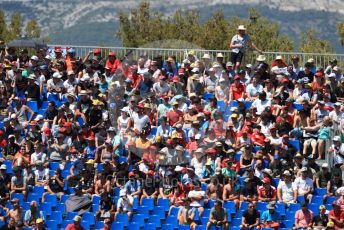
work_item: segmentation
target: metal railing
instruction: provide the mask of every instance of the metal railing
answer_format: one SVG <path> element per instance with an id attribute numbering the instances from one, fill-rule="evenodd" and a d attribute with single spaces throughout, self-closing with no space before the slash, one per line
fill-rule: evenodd
<path id="1" fill-rule="evenodd" d="M 189 51 L 193 50 L 197 58 L 201 59 L 204 54 L 209 54 L 212 60 L 215 61 L 217 53 L 223 53 L 225 61 L 230 61 L 231 54 L 231 50 L 214 50 L 192 49 L 176 49 L 154 48 L 142 48 L 120 47 L 109 47 L 87 46 L 63 45 L 48 45 L 52 51 L 55 46 L 59 46 L 63 48 L 69 47 L 73 47 L 76 51 L 76 55 L 80 57 L 84 57 L 91 51 L 96 48 L 99 48 L 101 51 L 103 56 L 106 56 L 108 52 L 113 51 L 115 52 L 117 57 L 120 58 L 124 57 L 129 51 L 132 51 L 134 59 L 138 59 L 141 55 L 145 54 L 151 59 L 160 54 L 165 60 L 169 56 L 175 56 L 178 62 L 182 62 L 186 58 Z M 317 67 L 326 67 L 331 59 L 336 58 L 338 61 L 338 66 L 344 69 L 344 54 L 329 54 L 311 53 L 289 52 L 263 52 L 266 58 L 266 63 L 272 63 L 277 55 L 282 55 L 282 56 L 286 63 L 291 63 L 292 56 L 297 55 L 299 56 L 301 65 L 307 61 L 308 59 L 313 58 Z M 243 63 L 256 63 L 256 59 L 258 55 L 256 52 L 248 52 L 244 58 Z"/>

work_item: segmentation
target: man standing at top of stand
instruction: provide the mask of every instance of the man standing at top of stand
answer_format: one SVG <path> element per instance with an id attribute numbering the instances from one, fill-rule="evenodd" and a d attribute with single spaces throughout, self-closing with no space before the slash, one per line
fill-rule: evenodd
<path id="1" fill-rule="evenodd" d="M 259 53 L 263 52 L 262 51 L 256 47 L 256 46 L 250 39 L 250 38 L 248 34 L 246 34 L 246 29 L 244 25 L 239 25 L 238 28 L 238 33 L 232 37 L 230 45 L 231 53 L 231 62 L 232 62 L 234 66 L 234 70 L 238 73 L 242 60 L 247 48 L 248 43 L 249 44 Z"/>

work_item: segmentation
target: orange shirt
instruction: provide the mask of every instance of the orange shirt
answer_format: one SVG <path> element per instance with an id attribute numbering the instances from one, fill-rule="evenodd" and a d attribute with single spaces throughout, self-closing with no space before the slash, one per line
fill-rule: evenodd
<path id="1" fill-rule="evenodd" d="M 120 64 L 120 63 L 119 59 L 116 58 L 112 64 L 109 59 L 107 61 L 106 59 L 106 64 L 105 66 L 109 68 L 110 68 L 111 73 L 114 74 Z"/>

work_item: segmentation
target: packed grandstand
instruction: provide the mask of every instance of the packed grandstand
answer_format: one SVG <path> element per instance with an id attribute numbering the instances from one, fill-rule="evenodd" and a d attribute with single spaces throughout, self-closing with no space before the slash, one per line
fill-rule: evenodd
<path id="1" fill-rule="evenodd" d="M 344 114 L 344 78 L 335 58 L 325 66 L 318 66 L 312 58 L 301 64 L 297 54 L 287 61 L 279 54 L 272 63 L 267 63 L 265 55 L 245 35 L 245 27 L 238 26 L 239 33 L 232 38 L 230 57 L 218 52 L 214 57 L 205 51 L 199 57 L 191 49 L 182 61 L 174 56 L 155 55 L 151 58 L 145 53 L 133 54 L 137 51 L 129 51 L 123 56 L 98 48 L 79 58 L 74 47 L 56 47 L 34 50 L 7 48 L 0 52 L 0 147 L 1 151 L 0 180 L 0 229 L 129 229 L 162 230 L 182 229 L 344 229 L 344 190 L 342 178 L 344 151 L 342 129 Z M 242 63 L 246 49 L 250 45 L 258 52 L 255 63 Z"/>

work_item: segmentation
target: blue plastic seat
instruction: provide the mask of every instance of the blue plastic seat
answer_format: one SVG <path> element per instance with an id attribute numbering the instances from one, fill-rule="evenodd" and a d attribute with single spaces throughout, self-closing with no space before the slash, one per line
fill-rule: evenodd
<path id="1" fill-rule="evenodd" d="M 238 102 L 236 100 L 232 100 L 230 103 L 230 105 L 231 109 L 233 107 L 238 107 Z"/>
<path id="2" fill-rule="evenodd" d="M 293 212 L 289 211 L 287 212 L 286 213 L 285 220 L 289 220 L 293 222 L 294 222 L 295 216 L 296 211 L 291 211 Z"/>
<path id="3" fill-rule="evenodd" d="M 174 226 L 171 224 L 163 224 L 162 227 L 163 230 L 174 230 Z"/>
<path id="4" fill-rule="evenodd" d="M 308 205 L 308 209 L 312 211 L 315 216 L 319 214 L 319 204 L 315 203 L 309 203 Z"/>
<path id="5" fill-rule="evenodd" d="M 261 213 L 266 210 L 267 210 L 267 207 L 268 203 L 266 202 L 257 202 L 257 211 L 258 209 Z"/>
<path id="6" fill-rule="evenodd" d="M 222 112 L 226 111 L 226 107 L 227 107 L 224 101 L 217 101 L 217 108 Z"/>
<path id="7" fill-rule="evenodd" d="M 120 222 L 113 222 L 111 225 L 111 229 L 122 230 L 124 230 L 124 223 Z"/>
<path id="8" fill-rule="evenodd" d="M 210 209 L 209 208 L 205 208 L 203 212 L 202 216 L 207 217 L 211 216 L 210 215 Z"/>
<path id="9" fill-rule="evenodd" d="M 196 225 L 195 228 L 195 230 L 206 230 L 206 225 Z"/>
<path id="10" fill-rule="evenodd" d="M 11 198 L 12 199 L 16 199 L 14 198 L 18 199 L 20 204 L 23 205 L 24 201 L 24 195 L 21 193 L 12 193 Z"/>
<path id="11" fill-rule="evenodd" d="M 34 186 L 33 191 L 33 193 L 37 194 L 41 196 L 43 195 L 44 191 L 44 186 Z"/>
<path id="12" fill-rule="evenodd" d="M 95 204 L 99 204 L 101 199 L 101 197 L 96 195 L 95 194 L 92 198 L 92 203 Z"/>
<path id="13" fill-rule="evenodd" d="M 57 195 L 55 194 L 47 194 L 45 197 L 45 202 L 50 203 L 52 207 L 56 207 L 57 203 Z"/>
<path id="14" fill-rule="evenodd" d="M 165 219 L 165 212 L 166 214 L 164 207 L 160 206 L 155 206 L 153 210 L 152 214 L 155 215 L 159 216 L 161 220 Z"/>
<path id="15" fill-rule="evenodd" d="M 95 213 L 99 210 L 99 204 L 92 204 L 92 212 Z"/>
<path id="16" fill-rule="evenodd" d="M 154 206 L 154 199 L 152 198 L 143 198 L 142 201 L 142 206 L 147 206 L 150 211 L 153 210 Z"/>
<path id="17" fill-rule="evenodd" d="M 294 140 L 290 139 L 289 142 L 290 144 L 296 148 L 297 152 L 300 152 L 301 148 L 300 147 L 300 141 L 298 140 Z"/>
<path id="18" fill-rule="evenodd" d="M 123 156 L 120 156 L 119 159 L 119 163 L 121 164 L 127 162 L 127 157 Z"/>
<path id="19" fill-rule="evenodd" d="M 154 136 L 156 136 L 157 131 L 157 127 L 152 127 L 151 131 L 151 135 Z"/>
<path id="20" fill-rule="evenodd" d="M 178 207 L 172 207 L 170 211 L 170 216 L 177 216 L 180 208 Z"/>
<path id="21" fill-rule="evenodd" d="M 71 195 L 66 194 L 64 194 L 61 196 L 60 203 L 65 203 L 67 199 L 68 200 L 70 196 Z"/>
<path id="22" fill-rule="evenodd" d="M 62 218 L 62 212 L 60 211 L 52 211 L 51 213 L 50 220 L 54 220 L 58 223 L 56 224 L 61 224 L 63 219 Z"/>
<path id="23" fill-rule="evenodd" d="M 174 227 L 177 227 L 178 223 L 178 219 L 177 216 L 167 216 L 165 222 L 165 224 L 170 224 Z"/>
<path id="24" fill-rule="evenodd" d="M 314 192 L 316 192 L 314 194 L 322 197 L 327 194 L 326 188 L 315 188 Z"/>
<path id="25" fill-rule="evenodd" d="M 214 93 L 205 93 L 203 96 L 204 100 L 209 101 L 209 99 L 214 98 L 215 97 Z"/>
<path id="26" fill-rule="evenodd" d="M 305 198 L 302 194 L 301 196 L 298 196 L 297 199 L 298 202 L 301 203 L 305 202 Z"/>
<path id="27" fill-rule="evenodd" d="M 144 226 L 144 230 L 155 230 L 157 228 L 155 223 L 146 223 Z M 162 228 L 162 229 L 166 230 L 163 228 Z"/>
<path id="28" fill-rule="evenodd" d="M 97 221 L 95 224 L 95 228 L 96 230 L 101 229 L 104 227 L 104 222 L 102 221 Z"/>
<path id="29" fill-rule="evenodd" d="M 56 220 L 46 220 L 45 222 L 46 226 L 49 226 L 49 229 L 52 230 L 58 230 L 58 224 Z"/>
<path id="30" fill-rule="evenodd" d="M 291 203 L 289 206 L 289 207 L 288 211 L 291 212 L 295 212 L 301 209 L 301 205 L 298 203 Z"/>
<path id="31" fill-rule="evenodd" d="M 288 229 L 292 229 L 293 227 L 294 222 L 290 220 L 283 220 L 282 223 L 282 227 L 284 227 Z"/>
<path id="32" fill-rule="evenodd" d="M 33 112 L 38 112 L 38 108 L 37 101 L 27 101 L 26 104 Z"/>
<path id="33" fill-rule="evenodd" d="M 293 107 L 297 110 L 299 111 L 303 108 L 301 104 L 299 103 L 293 103 Z"/>
<path id="34" fill-rule="evenodd" d="M 229 217 L 227 218 L 231 218 L 230 217 L 231 214 L 235 214 L 236 213 L 236 209 L 235 204 L 233 201 L 226 201 L 225 203 L 224 201 L 223 207 L 227 209 L 227 213 L 230 215 L 226 215 Z M 227 220 L 231 221 L 230 220 L 230 219 Z"/>
<path id="35" fill-rule="evenodd" d="M 318 204 L 318 206 L 322 204 L 323 204 L 323 197 L 322 196 L 314 195 L 313 195 L 311 201 L 311 203 Z"/>
<path id="36" fill-rule="evenodd" d="M 66 220 L 73 220 L 75 216 L 79 215 L 78 214 L 77 212 L 68 212 L 66 216 Z"/>
<path id="37" fill-rule="evenodd" d="M 30 209 L 30 202 L 23 202 L 22 205 L 23 210 L 26 211 Z"/>
<path id="38" fill-rule="evenodd" d="M 52 212 L 52 207 L 50 203 L 46 202 L 42 203 L 39 205 L 41 211 L 46 212 L 44 213 L 48 216 L 50 216 Z"/>
<path id="39" fill-rule="evenodd" d="M 209 217 L 205 217 L 203 215 L 200 219 L 200 221 L 202 225 L 206 225 L 208 223 L 209 219 Z"/>
<path id="40" fill-rule="evenodd" d="M 41 105 L 40 109 L 46 110 L 48 107 L 49 101 L 43 101 Z"/>
<path id="41" fill-rule="evenodd" d="M 248 208 L 249 202 L 245 201 L 242 201 L 240 205 L 240 208 L 238 209 L 243 210 L 247 210 Z"/>
<path id="42" fill-rule="evenodd" d="M 231 226 L 240 226 L 242 222 L 242 219 L 240 218 L 234 218 L 236 219 L 232 219 L 231 224 Z"/>
<path id="43" fill-rule="evenodd" d="M 135 222 L 139 224 L 141 228 L 142 227 L 145 225 L 145 215 L 141 214 L 134 214 L 132 218 L 132 221 L 130 222 Z"/>
<path id="44" fill-rule="evenodd" d="M 73 220 L 66 220 L 62 222 L 61 225 L 61 229 L 66 229 L 66 228 L 68 224 L 72 224 L 73 222 Z"/>
<path id="45" fill-rule="evenodd" d="M 140 227 L 138 223 L 132 222 L 130 224 L 129 222 L 128 229 L 129 230 L 140 230 Z"/>
<path id="46" fill-rule="evenodd" d="M 161 228 L 161 221 L 159 216 L 157 215 L 151 215 L 150 217 L 149 215 L 148 222 L 149 223 L 155 223 L 155 224 L 157 228 Z"/>
<path id="47" fill-rule="evenodd" d="M 57 203 L 56 210 L 57 211 L 59 211 L 63 214 L 65 214 L 65 204 L 63 203 Z"/>
<path id="48" fill-rule="evenodd" d="M 285 204 L 283 203 L 276 203 L 276 210 L 281 216 L 285 216 L 286 212 Z"/>
<path id="49" fill-rule="evenodd" d="M 251 107 L 253 102 L 251 101 L 246 101 L 245 103 L 245 107 L 248 109 Z"/>
<path id="50" fill-rule="evenodd" d="M 139 206 L 137 210 L 139 214 L 142 214 L 146 216 L 147 218 L 149 216 L 149 212 L 150 210 L 148 206 Z"/>
<path id="51" fill-rule="evenodd" d="M 28 202 L 35 201 L 39 201 L 41 197 L 41 195 L 33 193 L 29 193 L 28 196 L 27 200 Z"/>
<path id="52" fill-rule="evenodd" d="M 90 223 L 87 221 L 81 221 L 81 223 L 80 223 L 83 228 L 86 229 L 90 229 Z"/>
<path id="53" fill-rule="evenodd" d="M 95 217 L 94 213 L 90 212 L 86 212 L 82 214 L 82 220 L 84 221 L 88 221 L 89 225 L 95 225 Z"/>
<path id="54" fill-rule="evenodd" d="M 168 199 L 159 198 L 157 202 L 158 207 L 159 206 L 162 206 L 166 212 L 167 211 L 168 211 L 170 207 L 170 200 Z"/>
<path id="55" fill-rule="evenodd" d="M 129 222 L 128 217 L 128 215 L 126 214 L 117 214 L 116 221 L 117 222 L 122 222 L 124 227 L 128 227 Z"/>
<path id="56" fill-rule="evenodd" d="M 190 230 L 190 225 L 178 225 L 178 230 Z"/>
<path id="57" fill-rule="evenodd" d="M 49 169 L 51 170 L 55 170 L 59 168 L 60 166 L 59 162 L 49 162 Z"/>
<path id="58" fill-rule="evenodd" d="M 11 161 L 6 160 L 2 162 L 4 163 L 2 164 L 6 165 L 6 173 L 11 174 L 13 174 L 12 165 L 13 162 Z"/>

